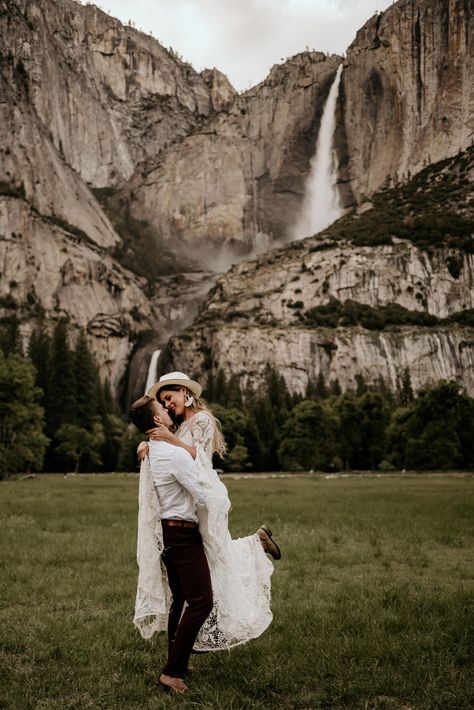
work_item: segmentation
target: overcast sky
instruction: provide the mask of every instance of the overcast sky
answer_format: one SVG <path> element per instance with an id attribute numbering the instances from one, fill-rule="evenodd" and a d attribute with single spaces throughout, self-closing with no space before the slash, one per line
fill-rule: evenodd
<path id="1" fill-rule="evenodd" d="M 236 89 L 245 90 L 263 80 L 273 65 L 307 48 L 342 54 L 354 38 L 356 32 L 374 12 L 383 10 L 392 4 L 392 0 L 131 0 L 96 0 L 102 9 L 124 22 L 132 19 L 138 28 L 151 33 L 166 47 L 170 46 L 198 70 L 215 67 L 226 74 Z"/>

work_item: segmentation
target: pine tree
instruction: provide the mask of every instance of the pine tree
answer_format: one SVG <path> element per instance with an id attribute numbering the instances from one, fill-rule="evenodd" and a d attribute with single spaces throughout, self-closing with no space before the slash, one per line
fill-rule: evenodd
<path id="1" fill-rule="evenodd" d="M 104 438 L 100 453 L 104 471 L 112 471 L 117 470 L 117 466 L 123 438 L 127 428 L 127 424 L 122 418 L 115 414 L 107 414 L 102 421 L 103 426 Z"/>
<path id="2" fill-rule="evenodd" d="M 321 371 L 320 371 L 317 378 L 316 387 L 316 399 L 323 399 L 327 398 L 328 394 L 328 390 L 325 381 L 324 377 Z"/>
<path id="3" fill-rule="evenodd" d="M 288 413 L 293 405 L 293 399 L 288 390 L 285 380 L 272 365 L 266 364 L 263 381 L 256 391 L 250 388 L 246 389 L 244 399 L 244 408 L 248 422 L 248 427 L 246 437 L 246 444 L 253 467 L 258 470 L 278 470 L 280 466 L 278 455 L 278 449 L 280 442 L 280 431 L 281 427 L 288 417 Z"/>
<path id="4" fill-rule="evenodd" d="M 227 389 L 227 383 L 225 373 L 221 367 L 218 371 L 214 387 L 214 394 L 213 401 L 216 403 L 226 405 Z"/>
<path id="5" fill-rule="evenodd" d="M 284 377 L 271 365 L 267 364 L 265 370 L 265 386 L 270 405 L 273 410 L 276 421 L 279 425 L 286 419 L 288 411 L 291 406 L 291 396 L 288 390 Z"/>
<path id="6" fill-rule="evenodd" d="M 363 465 L 363 457 L 361 423 L 362 414 L 359 404 L 359 399 L 354 392 L 347 391 L 338 398 L 335 404 L 335 408 L 338 420 L 337 439 L 337 444 L 338 452 L 342 459 L 345 470 L 353 468 L 361 468 Z"/>
<path id="7" fill-rule="evenodd" d="M 97 366 L 89 350 L 85 334 L 82 329 L 77 340 L 75 350 L 73 355 L 74 375 L 76 386 L 76 421 L 78 425 L 90 431 L 95 421 L 99 415 L 100 389 L 100 380 Z"/>
<path id="8" fill-rule="evenodd" d="M 44 424 L 44 412 L 39 403 L 41 392 L 35 383 L 36 374 L 34 367 L 29 359 L 21 357 L 18 353 L 10 353 L 6 358 L 0 349 L 0 478 L 4 478 L 10 473 L 25 470 L 42 470 L 44 454 L 48 440 L 43 432 Z"/>
<path id="9" fill-rule="evenodd" d="M 6 356 L 11 353 L 16 353 L 23 357 L 23 347 L 20 329 L 20 323 L 16 315 L 14 315 L 4 319 L 1 324 L 0 331 L 0 348 Z"/>
<path id="10" fill-rule="evenodd" d="M 99 418 L 103 425 L 104 433 L 104 440 L 101 450 L 101 457 L 104 471 L 113 471 L 117 470 L 118 462 L 122 445 L 127 429 L 127 424 L 120 415 L 119 409 L 113 397 L 109 379 L 106 378 L 103 385 L 99 388 L 100 392 L 98 411 Z"/>
<path id="11" fill-rule="evenodd" d="M 235 374 L 230 377 L 227 387 L 227 399 L 226 406 L 231 407 L 235 407 L 239 408 L 242 407 L 242 394 L 241 394 L 239 377 Z"/>
<path id="12" fill-rule="evenodd" d="M 360 426 L 362 449 L 365 453 L 365 463 L 364 468 L 369 468 L 374 471 L 384 456 L 386 439 L 386 433 L 389 421 L 389 404 L 380 392 L 371 391 L 367 391 L 358 398 L 358 405 L 361 413 Z"/>
<path id="13" fill-rule="evenodd" d="M 254 450 L 252 460 L 254 467 L 260 470 L 275 470 L 278 466 L 278 459 L 276 455 L 276 450 L 275 441 L 278 431 L 277 423 L 274 416 L 274 413 L 267 390 L 262 386 L 258 392 L 254 392 L 250 400 L 246 400 L 246 405 L 251 428 L 256 434 L 257 447 Z"/>
<path id="14" fill-rule="evenodd" d="M 119 411 L 116 403 L 113 397 L 109 378 L 106 377 L 103 384 L 100 386 L 99 391 L 98 412 L 101 419 L 102 419 L 108 414 L 113 414 L 118 415 Z"/>
<path id="15" fill-rule="evenodd" d="M 405 368 L 401 376 L 398 381 L 397 391 L 398 399 L 399 403 L 403 406 L 410 404 L 414 399 L 414 394 L 411 382 L 411 377 L 410 373 L 409 368 Z"/>
<path id="16" fill-rule="evenodd" d="M 317 395 L 316 382 L 313 378 L 309 378 L 308 381 L 304 395 L 304 399 L 309 400 L 313 400 L 317 399 Z"/>
<path id="17" fill-rule="evenodd" d="M 393 392 L 391 388 L 387 382 L 380 374 L 376 382 L 375 386 L 370 389 L 373 389 L 381 394 L 387 404 L 391 405 L 395 405 L 395 397 Z"/>
<path id="18" fill-rule="evenodd" d="M 362 374 L 359 373 L 355 375 L 356 385 L 356 394 L 359 396 L 363 395 L 364 393 L 368 391 L 368 387 L 366 382 Z"/>
<path id="19" fill-rule="evenodd" d="M 30 340 L 28 348 L 28 356 L 31 360 L 36 370 L 36 385 L 42 389 L 42 397 L 41 402 L 44 406 L 48 402 L 49 396 L 50 372 L 51 346 L 51 339 L 45 329 L 43 322 L 39 322 L 33 331 Z"/>
<path id="20" fill-rule="evenodd" d="M 203 392 L 203 396 L 206 401 L 211 403 L 215 401 L 215 379 L 212 370 L 209 370 L 207 378 L 206 386 Z"/>
<path id="21" fill-rule="evenodd" d="M 53 436 L 63 423 L 76 423 L 76 384 L 74 376 L 74 360 L 68 344 L 68 328 L 65 320 L 60 320 L 54 330 L 51 345 L 50 376 L 47 390 L 48 394 L 46 410 L 47 422 L 47 436 Z"/>

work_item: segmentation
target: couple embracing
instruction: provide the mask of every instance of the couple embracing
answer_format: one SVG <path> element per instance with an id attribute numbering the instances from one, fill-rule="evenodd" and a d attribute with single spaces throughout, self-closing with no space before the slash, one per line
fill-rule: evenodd
<path id="1" fill-rule="evenodd" d="M 138 454 L 142 460 L 140 475 L 137 556 L 139 570 L 134 622 L 144 638 L 150 638 L 156 632 L 168 630 L 168 657 L 158 681 L 163 690 L 182 694 L 188 690 L 183 678 L 190 672 L 189 659 L 191 653 L 224 650 L 258 637 L 271 623 L 270 582 L 273 566 L 266 553 L 279 560 L 280 551 L 268 527 L 263 524 L 255 534 L 233 540 L 228 529 L 229 499 L 227 489 L 212 466 L 213 453 L 225 454 L 225 442 L 219 423 L 201 400 L 201 386 L 182 372 L 174 372 L 161 377 L 148 393 L 130 406 L 130 418 L 137 428 L 149 435 L 149 442 L 139 445 Z"/>

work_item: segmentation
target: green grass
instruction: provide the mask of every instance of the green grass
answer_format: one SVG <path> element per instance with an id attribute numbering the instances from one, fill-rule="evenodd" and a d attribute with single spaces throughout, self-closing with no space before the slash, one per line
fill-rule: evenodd
<path id="1" fill-rule="evenodd" d="M 131 624 L 137 571 L 135 562 L 137 478 L 131 475 L 85 475 L 65 478 L 45 475 L 35 479 L 0 483 L 1 560 L 3 569 L 0 580 L 0 708 L 26 710 L 89 708 L 125 709 L 198 708 L 205 710 L 313 710 L 317 708 L 451 710 L 474 707 L 472 656 L 474 635 L 473 596 L 474 478 L 466 476 L 372 476 L 227 480 L 232 499 L 231 528 L 234 536 L 248 534 L 264 520 L 272 527 L 284 554 L 273 575 L 273 624 L 260 639 L 232 651 L 193 657 L 197 672 L 189 682 L 191 693 L 185 698 L 166 698 L 156 690 L 156 678 L 164 659 L 164 637 L 145 643 Z"/>

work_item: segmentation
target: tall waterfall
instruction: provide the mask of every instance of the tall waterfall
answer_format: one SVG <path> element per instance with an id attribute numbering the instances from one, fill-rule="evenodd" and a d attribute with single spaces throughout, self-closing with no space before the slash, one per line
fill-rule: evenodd
<path id="1" fill-rule="evenodd" d="M 310 173 L 306 183 L 304 200 L 300 217 L 292 232 L 292 238 L 301 239 L 315 234 L 324 229 L 341 216 L 342 212 L 336 181 L 335 153 L 333 147 L 334 138 L 336 105 L 342 70 L 342 63 L 339 67 L 325 103 L 315 151 L 310 163 Z"/>
<path id="2" fill-rule="evenodd" d="M 146 382 L 145 391 L 145 395 L 156 381 L 156 376 L 158 359 L 161 352 L 161 350 L 155 350 L 152 354 L 149 365 Z"/>

